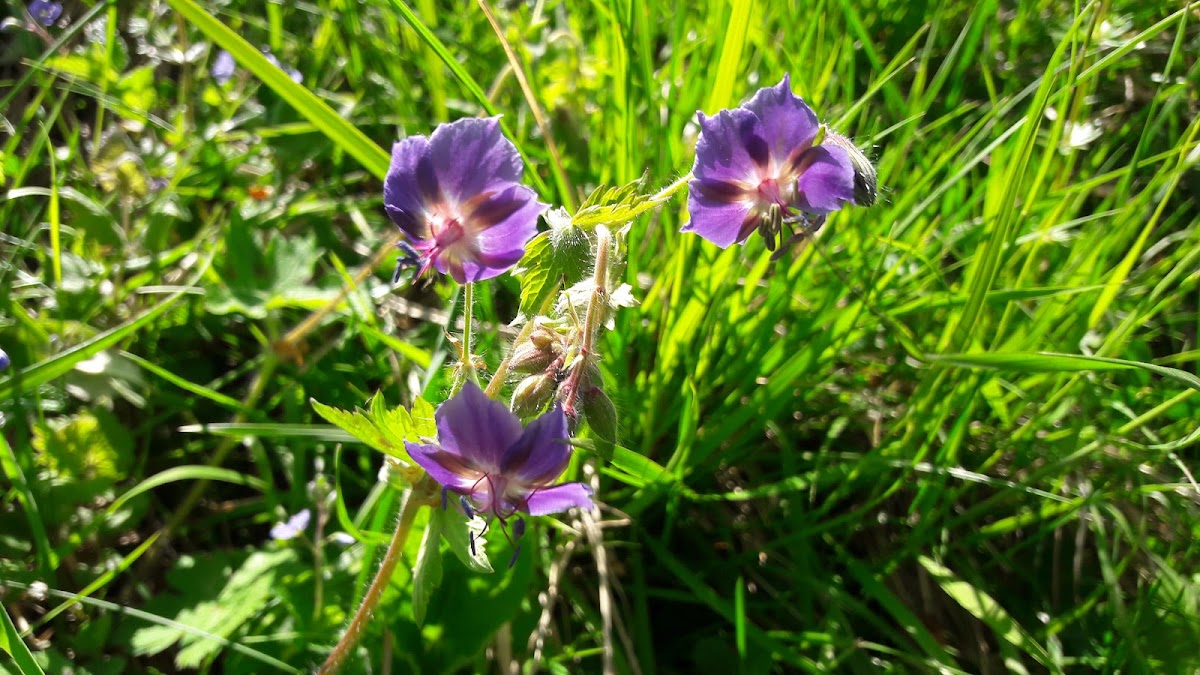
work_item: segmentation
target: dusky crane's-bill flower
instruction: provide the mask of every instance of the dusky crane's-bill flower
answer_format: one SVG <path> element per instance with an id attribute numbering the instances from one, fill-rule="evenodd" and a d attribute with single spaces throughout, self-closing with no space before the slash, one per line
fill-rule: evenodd
<path id="1" fill-rule="evenodd" d="M 384 185 L 385 209 L 396 224 L 406 233 L 421 259 L 421 273 L 432 267 L 462 283 L 485 280 L 509 270 L 524 255 L 526 244 L 536 234 L 538 217 L 548 205 L 538 202 L 535 192 L 519 183 L 524 164 L 514 145 L 502 133 L 497 117 L 484 119 L 468 118 L 439 126 L 429 138 L 421 135 L 409 136 L 393 145 L 391 164 Z"/>
<path id="2" fill-rule="evenodd" d="M 791 91 L 788 75 L 777 86 L 760 89 L 742 108 L 723 110 L 710 118 L 699 112 L 700 134 L 697 144 L 688 204 L 690 220 L 681 231 L 692 231 L 722 248 L 745 241 L 755 229 L 762 231 L 771 250 L 775 248 L 775 238 L 784 222 L 815 221 L 855 200 L 856 171 L 851 156 L 844 147 L 823 142 L 825 133 L 812 109 Z"/>

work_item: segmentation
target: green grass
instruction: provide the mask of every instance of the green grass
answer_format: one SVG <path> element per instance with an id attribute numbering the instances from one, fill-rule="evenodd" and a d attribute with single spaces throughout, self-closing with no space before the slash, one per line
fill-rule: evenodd
<path id="1" fill-rule="evenodd" d="M 1200 4 L 1003 2 L 489 2 L 500 36 L 479 4 L 390 0 L 220 4 L 173 0 L 165 4 L 67 5 L 68 20 L 40 34 L 10 30 L 0 48 L 0 344 L 14 363 L 0 378 L 0 593 L 11 624 L 0 639 L 0 668 L 101 673 L 308 671 L 321 662 L 369 582 L 400 510 L 399 492 L 377 479 L 383 456 L 324 422 L 309 400 L 351 410 L 379 392 L 391 406 L 445 397 L 454 353 L 444 331 L 463 313 L 449 281 L 390 288 L 391 256 L 360 284 L 351 281 L 396 232 L 383 211 L 380 184 L 392 140 L 465 115 L 500 115 L 543 202 L 578 206 L 595 186 L 624 184 L 646 173 L 650 193 L 690 171 L 697 113 L 733 106 L 790 71 L 794 89 L 878 163 L 880 203 L 835 214 L 816 241 L 771 264 L 760 239 L 724 252 L 679 229 L 687 214 L 683 196 L 637 215 L 627 237 L 625 277 L 641 304 L 621 311 L 600 346 L 606 389 L 619 411 L 619 445 L 611 454 L 583 450 L 571 473 L 599 470 L 603 543 L 570 518 L 536 524 L 516 565 L 477 575 L 448 555 L 421 628 L 413 623 L 412 569 L 422 538 L 415 536 L 350 671 L 497 672 L 501 657 L 554 672 L 671 673 L 790 672 L 1196 672 L 1200 490 L 1196 482 L 1200 311 Z M 516 278 L 477 289 L 475 350 L 497 366 L 522 295 Z M 291 354 L 276 343 L 349 284 L 351 292 Z M 315 511 L 306 539 L 269 542 L 269 526 L 306 507 Z M 219 44 L 238 55 L 239 71 L 224 89 L 208 73 Z M 267 64 L 260 47 L 302 72 L 302 86 Z M 356 545 L 313 544 L 318 531 L 356 533 Z"/>

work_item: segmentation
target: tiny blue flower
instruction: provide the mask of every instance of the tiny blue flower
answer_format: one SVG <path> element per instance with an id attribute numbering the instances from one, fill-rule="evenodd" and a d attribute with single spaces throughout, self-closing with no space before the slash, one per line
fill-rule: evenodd
<path id="1" fill-rule="evenodd" d="M 28 6 L 28 10 L 31 16 L 39 23 L 44 26 L 48 27 L 54 24 L 62 14 L 62 7 L 61 3 L 44 0 L 32 0 Z"/>
<path id="2" fill-rule="evenodd" d="M 235 70 L 235 63 L 231 54 L 227 51 L 221 50 L 216 56 L 211 69 L 211 75 L 218 85 L 223 85 L 231 79 Z"/>
<path id="3" fill-rule="evenodd" d="M 355 544 L 357 540 L 351 535 L 345 532 L 336 532 L 330 536 L 330 541 L 341 546 L 349 546 Z"/>
<path id="4" fill-rule="evenodd" d="M 286 522 L 276 523 L 271 529 L 270 536 L 277 541 L 286 541 L 294 538 L 304 532 L 307 528 L 310 522 L 311 514 L 309 509 L 304 509 L 289 518 Z"/>
<path id="5" fill-rule="evenodd" d="M 2 372 L 8 368 L 11 364 L 11 359 L 3 349 L 0 349 L 0 372 Z"/>

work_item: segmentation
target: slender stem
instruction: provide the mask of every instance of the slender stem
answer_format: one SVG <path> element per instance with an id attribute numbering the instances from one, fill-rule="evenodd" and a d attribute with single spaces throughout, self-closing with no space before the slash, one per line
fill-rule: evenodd
<path id="1" fill-rule="evenodd" d="M 593 357 L 595 341 L 608 300 L 608 261 L 611 236 L 607 228 L 603 225 L 596 227 L 597 239 L 597 249 L 593 280 L 593 291 L 587 307 L 579 353 L 580 361 L 573 366 L 563 389 L 565 393 L 563 408 L 569 416 L 575 414 L 575 402 L 578 396 L 578 389 L 589 360 Z"/>
<path id="2" fill-rule="evenodd" d="M 312 620 L 316 622 L 320 618 L 323 608 L 324 531 L 328 520 L 328 503 L 324 495 L 321 495 L 317 502 L 317 518 L 313 541 L 314 577 L 314 603 Z"/>
<path id="3" fill-rule="evenodd" d="M 416 494 L 418 490 L 414 488 L 410 493 L 402 509 L 398 525 L 376 575 L 366 593 L 361 604 L 341 638 L 316 675 L 331 675 L 339 670 L 359 641 L 387 586 L 402 555 L 418 508 L 426 502 Z"/>
<path id="4" fill-rule="evenodd" d="M 464 324 L 462 339 L 462 356 L 461 360 L 464 382 L 468 379 L 478 384 L 478 375 L 475 369 L 472 355 L 473 311 L 474 282 L 467 282 L 464 286 L 464 312 L 463 316 Z"/>
<path id="5" fill-rule="evenodd" d="M 487 386 L 485 392 L 489 398 L 497 398 L 508 372 L 513 351 L 511 347 L 507 354 L 498 366 Z M 513 342 L 513 347 L 520 344 L 530 336 L 535 326 L 535 322 L 531 318 L 521 329 Z M 546 306 L 555 298 L 552 294 L 539 310 L 539 314 L 545 310 Z"/>

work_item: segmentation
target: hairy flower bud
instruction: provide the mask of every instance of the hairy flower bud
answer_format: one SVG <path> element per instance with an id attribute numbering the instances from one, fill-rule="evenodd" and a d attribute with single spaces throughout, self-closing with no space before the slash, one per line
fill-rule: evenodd
<path id="1" fill-rule="evenodd" d="M 510 407 L 513 413 L 521 417 L 526 417 L 539 411 L 549 402 L 555 391 L 556 385 L 554 378 L 543 373 L 526 377 L 516 386 Z"/>
<path id="2" fill-rule="evenodd" d="M 860 206 L 872 206 L 877 199 L 877 173 L 873 165 L 863 152 L 849 139 L 832 131 L 827 131 L 823 143 L 841 148 L 849 155 L 854 172 L 854 203 Z"/>
<path id="3" fill-rule="evenodd" d="M 543 371 L 548 368 L 551 364 L 563 351 L 563 337 L 556 332 L 543 326 L 537 326 L 527 340 L 521 342 L 514 346 L 509 366 L 513 370 L 519 372 L 533 373 Z"/>
<path id="4" fill-rule="evenodd" d="M 617 416 L 614 404 L 604 391 L 598 387 L 593 387 L 583 396 L 582 413 L 589 426 L 597 437 L 610 443 L 616 443 L 617 435 Z"/>

